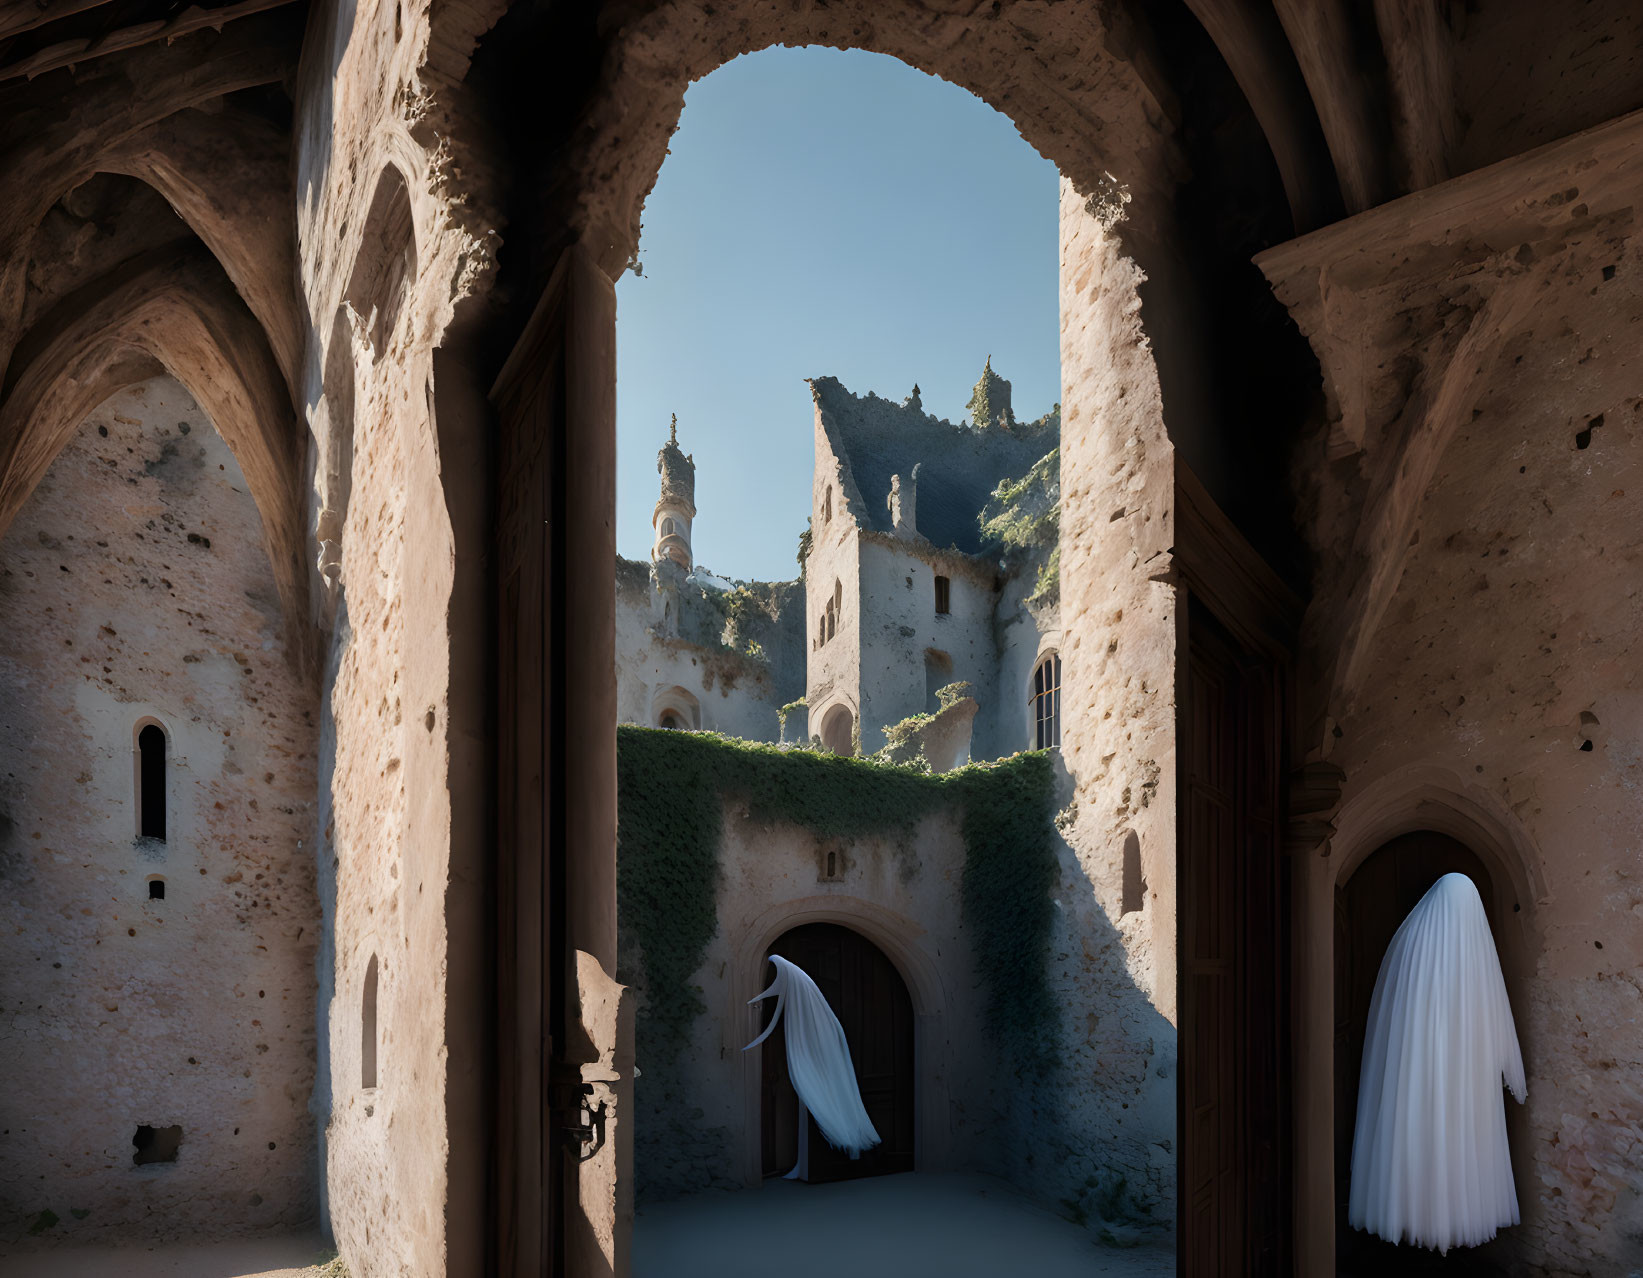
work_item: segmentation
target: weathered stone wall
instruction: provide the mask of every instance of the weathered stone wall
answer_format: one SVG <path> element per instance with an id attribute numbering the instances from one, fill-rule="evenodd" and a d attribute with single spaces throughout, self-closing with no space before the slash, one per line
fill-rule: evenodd
<path id="1" fill-rule="evenodd" d="M 808 734 L 820 736 L 825 715 L 836 706 L 843 706 L 859 726 L 861 709 L 860 586 L 856 528 L 847 511 L 843 472 L 821 422 L 819 409 L 815 418 L 812 536 L 810 552 L 805 564 L 807 661 L 806 688 Z M 841 603 L 834 637 L 824 641 L 821 629 L 827 606 L 836 594 Z"/>
<path id="2" fill-rule="evenodd" d="M 823 839 L 794 825 L 753 821 L 734 800 L 726 802 L 717 899 L 718 928 L 694 980 L 708 1011 L 694 1021 L 688 1045 L 677 1066 L 664 1069 L 646 1059 L 640 1042 L 635 1161 L 643 1195 L 655 1199 L 711 1186 L 726 1188 L 760 1185 L 758 1055 L 740 1050 L 759 1033 L 760 1008 L 745 1003 L 769 983 L 765 952 L 770 942 L 793 925 L 823 919 L 855 927 L 884 949 L 908 981 L 921 1036 L 915 1102 L 930 1119 L 922 1134 L 939 1139 L 919 1165 L 924 1171 L 979 1165 L 978 1133 L 987 1130 L 997 1105 L 989 1096 L 980 1000 L 969 995 L 976 982 L 959 915 L 958 887 L 965 853 L 956 822 L 946 816 L 926 819 L 909 838 Z M 837 881 L 824 880 L 825 849 L 835 850 L 842 868 Z M 916 988 L 909 962 L 934 975 L 923 990 Z"/>
<path id="3" fill-rule="evenodd" d="M 486 840 L 484 618 L 490 605 L 478 561 L 489 535 L 483 487 L 489 423 L 479 390 L 480 360 L 435 356 L 451 338 L 459 304 L 478 290 L 493 260 L 485 169 L 470 157 L 470 129 L 452 113 L 471 38 L 489 22 L 470 7 L 434 36 L 427 3 L 366 2 L 315 6 L 296 91 L 297 239 L 308 328 L 302 397 L 314 437 L 315 485 L 324 491 L 318 458 L 352 455 L 341 537 L 336 620 L 327 637 L 332 670 L 324 727 L 319 839 L 335 970 L 326 973 L 327 1085 L 320 1090 L 330 1226 L 354 1275 L 480 1272 L 484 1243 L 483 981 L 488 971 L 479 933 Z M 361 1087 L 362 998 L 371 955 L 378 955 L 378 1086 Z M 352 430 L 352 449 L 335 447 L 338 430 Z"/>
<path id="4" fill-rule="evenodd" d="M 1062 408 L 1060 588 L 1062 679 L 1062 755 L 1071 783 L 1062 829 L 1070 850 L 1064 870 L 1067 938 L 1057 954 L 1061 980 L 1134 991 L 1085 1021 L 1059 1106 L 1023 1118 L 1027 1126 L 1088 1132 L 1098 1182 L 1126 1185 L 1114 1214 L 1167 1226 L 1174 1217 L 1176 1047 L 1175 882 L 1176 592 L 1164 577 L 1173 536 L 1173 460 L 1139 294 L 1144 276 L 1085 194 L 1063 178 L 1060 215 Z M 1146 887 L 1143 908 L 1126 914 L 1122 908 L 1125 845 L 1133 839 Z"/>
<path id="5" fill-rule="evenodd" d="M 1528 1078 L 1527 1113 L 1511 1115 L 1521 1227 L 1505 1231 L 1496 1250 L 1514 1270 L 1621 1277 L 1634 1271 L 1643 1249 L 1643 886 L 1643 693 L 1638 680 L 1643 613 L 1637 580 L 1643 541 L 1643 327 L 1636 318 L 1638 253 L 1623 253 L 1614 283 L 1546 292 L 1534 317 L 1504 346 L 1466 425 L 1449 445 L 1421 502 L 1418 538 L 1365 661 L 1363 681 L 1330 756 L 1348 775 L 1338 843 L 1364 839 L 1373 820 L 1391 820 L 1387 832 L 1433 825 L 1452 806 L 1491 813 L 1501 834 L 1466 838 L 1504 876 L 1513 911 L 1503 916 L 1502 946 Z"/>
<path id="6" fill-rule="evenodd" d="M 726 625 L 726 612 L 712 606 L 703 593 L 681 581 L 676 589 L 660 589 L 649 565 L 619 559 L 616 604 L 616 667 L 618 722 L 657 726 L 664 709 L 682 710 L 686 726 L 754 741 L 780 741 L 779 708 L 804 694 L 803 592 L 797 584 L 778 583 L 772 588 L 788 597 L 777 618 L 761 629 L 763 657 L 720 644 Z M 789 733 L 802 733 L 804 716 L 802 709 L 790 718 Z M 674 612 L 686 608 L 705 616 L 680 620 Z M 660 570 L 671 577 L 676 575 L 670 564 Z"/>
<path id="7" fill-rule="evenodd" d="M 940 682 L 968 681 L 980 707 L 974 727 L 975 738 L 989 740 L 997 701 L 998 652 L 994 634 L 995 576 L 991 567 L 969 556 L 908 543 L 881 533 L 854 530 L 860 597 L 851 603 L 861 618 L 857 628 L 860 646 L 861 746 L 869 754 L 885 745 L 884 729 L 910 716 L 929 712 L 925 654 L 933 649 L 951 659 L 952 673 Z M 933 579 L 939 574 L 949 579 L 949 613 L 936 613 Z M 973 738 L 970 757 L 993 757 L 979 751 Z"/>
<path id="8" fill-rule="evenodd" d="M 296 673 L 257 509 L 232 453 L 181 384 L 159 376 L 121 392 L 94 411 L 55 460 L 0 544 L 0 697 L 8 730 L 0 740 L 0 983 L 8 1006 L 0 1041 L 5 1160 L 0 1175 L 0 1237 L 84 1240 L 198 1238 L 309 1224 L 318 1206 L 314 1127 L 306 1108 L 314 1079 L 314 954 L 320 935 L 312 856 L 315 714 L 312 688 Z M 138 839 L 136 733 L 144 720 L 160 723 L 166 733 L 166 840 Z M 133 1165 L 137 1126 L 183 1127 L 176 1162 Z M 149 899 L 149 879 L 163 880 L 164 899 Z"/>
<path id="9" fill-rule="evenodd" d="M 1050 1076 L 1015 1076 L 1012 1054 L 987 1032 L 972 935 L 965 924 L 960 897 L 967 853 L 957 812 L 926 817 L 910 835 L 826 838 L 794 825 L 752 820 L 742 800 L 726 800 L 717 892 L 717 930 L 691 983 L 701 991 L 707 1011 L 691 1024 L 687 1046 L 676 1063 L 648 1058 L 640 1041 L 636 1162 L 641 1196 L 652 1200 L 708 1188 L 760 1185 L 758 1062 L 740 1049 L 758 1033 L 759 1009 L 746 1002 L 769 982 L 763 955 L 779 934 L 801 923 L 826 920 L 859 930 L 892 959 L 909 987 L 917 1021 L 915 1103 L 919 1171 L 975 1170 L 1007 1175 L 1108 1242 L 1128 1242 L 1168 1227 L 1169 1149 L 1149 1143 L 1160 1122 L 1173 1121 L 1174 1084 L 1137 1085 L 1168 1027 L 1150 1007 L 1122 960 L 1122 939 L 1100 913 L 1081 905 L 1090 891 L 1074 853 L 1058 840 L 1059 871 L 1047 974 L 1057 1012 Z M 641 1000 L 647 996 L 636 948 L 629 948 L 623 965 Z M 836 876 L 826 875 L 827 854 L 835 855 Z"/>

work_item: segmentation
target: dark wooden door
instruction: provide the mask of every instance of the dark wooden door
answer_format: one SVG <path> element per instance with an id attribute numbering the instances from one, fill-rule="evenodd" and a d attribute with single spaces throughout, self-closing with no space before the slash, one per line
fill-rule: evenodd
<path id="1" fill-rule="evenodd" d="M 1497 1272 L 1487 1256 L 1463 1248 L 1444 1257 L 1407 1247 L 1398 1247 L 1351 1228 L 1348 1219 L 1351 1163 L 1360 1076 L 1369 1010 L 1380 966 L 1397 928 L 1440 877 L 1453 871 L 1469 875 L 1478 888 L 1492 932 L 1499 936 L 1492 882 L 1480 858 L 1462 842 L 1433 831 L 1417 831 L 1393 839 L 1371 854 L 1336 893 L 1335 1176 L 1338 1273 L 1348 1275 L 1385 1273 L 1393 1266 L 1405 1274 L 1480 1274 Z"/>
<path id="2" fill-rule="evenodd" d="M 914 1170 L 914 1032 L 911 1000 L 900 974 L 880 950 L 859 934 L 833 923 L 806 924 L 783 935 L 769 951 L 795 963 L 815 981 L 844 1028 L 864 1106 L 883 1143 L 854 1160 L 828 1145 L 811 1117 L 809 1121 L 809 1179 L 813 1182 L 841 1180 Z M 797 1160 L 798 1099 L 787 1074 L 785 1028 L 779 1025 L 762 1047 L 762 1133 L 764 1175 L 785 1176 Z M 774 999 L 765 1003 L 765 1024 L 774 1010 Z"/>
<path id="3" fill-rule="evenodd" d="M 1180 1083 L 1179 1116 L 1180 1274 L 1195 1278 L 1280 1274 L 1288 1272 L 1289 1164 L 1287 996 L 1288 884 L 1278 844 L 1281 791 L 1283 671 L 1272 659 L 1245 651 L 1196 600 L 1189 602 L 1189 641 L 1180 707 L 1179 910 Z"/>
<path id="4" fill-rule="evenodd" d="M 493 1272 L 515 1278 L 591 1273 L 589 1257 L 603 1256 L 598 1230 L 621 1209 L 614 1154 L 632 1138 L 623 1116 L 607 1126 L 610 1154 L 584 1161 L 566 1132 L 576 1124 L 585 1096 L 581 1064 L 601 1056 L 626 1069 L 614 1043 L 587 1043 L 575 954 L 588 953 L 608 972 L 615 966 L 615 788 L 614 577 L 614 315 L 614 288 L 584 249 L 567 248 L 492 392 L 499 423 L 494 573 L 497 611 L 497 827 L 495 881 L 497 1048 L 494 1059 Z M 593 1090 L 614 1092 L 603 1078 Z"/>

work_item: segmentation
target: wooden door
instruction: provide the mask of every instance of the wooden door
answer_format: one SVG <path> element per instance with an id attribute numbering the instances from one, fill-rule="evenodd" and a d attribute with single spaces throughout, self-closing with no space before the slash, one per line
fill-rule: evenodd
<path id="1" fill-rule="evenodd" d="M 1335 1175 L 1338 1273 L 1345 1275 L 1380 1274 L 1394 1266 L 1405 1274 L 1441 1273 L 1458 1275 L 1497 1272 L 1487 1257 L 1473 1251 L 1457 1251 L 1444 1258 L 1408 1247 L 1398 1247 L 1351 1228 L 1348 1220 L 1351 1162 L 1360 1074 L 1370 1005 L 1380 965 L 1398 927 L 1438 879 L 1451 871 L 1467 874 L 1478 888 L 1492 932 L 1499 936 L 1492 881 L 1480 858 L 1463 843 L 1433 831 L 1418 831 L 1395 838 L 1372 853 L 1337 891 L 1335 969 L 1336 1008 Z"/>
<path id="2" fill-rule="evenodd" d="M 1179 1273 L 1195 1278 L 1280 1274 L 1288 1272 L 1289 1166 L 1287 991 L 1289 905 L 1286 870 L 1278 846 L 1281 788 L 1283 672 L 1272 659 L 1244 650 L 1199 602 L 1191 599 L 1180 717 L 1179 901 L 1180 905 Z"/>
<path id="3" fill-rule="evenodd" d="M 914 1170 L 914 1032 L 911 1000 L 900 974 L 880 950 L 859 934 L 833 923 L 806 924 L 783 935 L 769 950 L 796 964 L 815 981 L 844 1028 L 864 1106 L 883 1143 L 854 1160 L 829 1146 L 811 1118 L 809 1122 L 809 1180 L 816 1183 Z M 763 1044 L 761 1094 L 763 1169 L 765 1176 L 785 1176 L 797 1159 L 798 1098 L 787 1075 L 784 1027 L 779 1027 Z M 774 1009 L 774 999 L 765 1003 L 765 1024 Z"/>
<path id="4" fill-rule="evenodd" d="M 584 1002 L 615 1001 L 615 865 L 614 492 L 614 289 L 587 252 L 577 245 L 564 252 L 539 304 L 491 391 L 499 419 L 495 568 L 498 645 L 496 672 L 498 771 L 496 894 L 498 1042 L 495 1058 L 494 1272 L 520 1278 L 595 1272 L 609 1235 L 626 1240 L 613 1221 L 625 1215 L 630 1187 L 616 1169 L 628 1160 L 632 1141 L 617 1103 L 625 1093 L 630 1046 L 616 1043 L 618 1018 L 584 1017 Z M 604 1105 L 606 1142 L 586 1160 L 577 1133 L 584 1106 Z"/>

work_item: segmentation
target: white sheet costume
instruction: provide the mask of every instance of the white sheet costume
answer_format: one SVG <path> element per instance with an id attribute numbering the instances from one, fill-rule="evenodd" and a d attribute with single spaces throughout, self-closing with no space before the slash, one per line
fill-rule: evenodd
<path id="1" fill-rule="evenodd" d="M 1370 1008 L 1361 1075 L 1349 1198 L 1349 1223 L 1393 1242 L 1406 1242 L 1446 1252 L 1451 1246 L 1477 1246 L 1520 1220 L 1507 1142 L 1502 1081 L 1521 1104 L 1526 1094 L 1525 1074 L 1500 965 L 1479 894 L 1468 876 L 1451 872 L 1438 880 L 1399 927 L 1382 962 Z"/>
<path id="2" fill-rule="evenodd" d="M 776 977 L 768 989 L 749 1001 L 750 1005 L 775 995 L 778 1003 L 768 1026 L 744 1050 L 759 1046 L 775 1029 L 785 1012 L 787 1016 L 785 1039 L 789 1075 L 799 1099 L 799 1160 L 786 1179 L 808 1177 L 808 1113 L 815 1117 L 818 1128 L 833 1147 L 845 1150 L 852 1159 L 881 1142 L 863 1106 L 844 1030 L 820 990 L 804 971 L 784 958 L 772 954 L 769 961 L 776 966 Z"/>

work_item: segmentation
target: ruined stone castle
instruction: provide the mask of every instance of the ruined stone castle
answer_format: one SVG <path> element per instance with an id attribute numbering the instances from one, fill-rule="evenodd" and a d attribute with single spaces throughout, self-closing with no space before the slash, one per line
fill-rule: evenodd
<path id="1" fill-rule="evenodd" d="M 963 876 L 961 793 L 985 768 L 916 775 L 804 749 L 775 761 L 923 787 L 909 830 L 830 841 L 737 795 L 713 796 L 720 864 L 759 865 L 762 912 L 716 920 L 689 1044 L 710 1065 L 739 1050 L 770 943 L 804 926 L 847 930 L 903 986 L 911 1168 L 983 1167 L 1101 1227 L 1168 1238 L 1182 1275 L 1389 1272 L 1341 1223 L 1366 996 L 1394 920 L 1438 873 L 1461 870 L 1480 886 L 1529 1074 L 1508 1126 L 1522 1220 L 1474 1258 L 1502 1273 L 1628 1278 L 1643 1256 L 1643 697 L 1639 688 L 1643 542 L 1643 11 L 1634 3 L 1167 0 L 586 0 L 22 0 L 0 6 L 0 607 L 0 1245 L 5 1261 L 76 1243 L 256 1235 L 320 1225 L 354 1275 L 626 1275 L 652 1102 L 634 1090 L 637 989 L 618 968 L 618 722 L 700 728 L 771 743 L 803 734 L 842 756 L 896 747 L 887 731 L 932 711 L 970 729 L 918 742 L 927 763 L 1023 756 L 1054 788 L 1036 964 L 1055 1022 L 1042 1090 L 977 1075 L 976 928 L 921 879 Z M 1059 169 L 1060 412 L 1028 423 L 987 375 L 962 428 L 818 378 L 812 531 L 801 583 L 725 588 L 692 575 L 690 458 L 664 447 L 653 562 L 615 561 L 616 294 L 690 84 L 745 53 L 808 44 L 882 52 L 977 94 Z M 759 1194 L 762 1064 L 752 1054 L 682 1082 L 709 1099 L 671 1148 L 730 1150 L 724 1178 Z M 668 750 L 721 738 L 622 728 Z"/>
<path id="2" fill-rule="evenodd" d="M 992 370 L 990 358 L 970 402 L 974 421 L 957 426 L 924 414 L 917 387 L 903 403 L 853 395 L 832 378 L 815 379 L 813 508 L 799 549 L 801 579 L 791 583 L 728 583 L 694 564 L 690 538 L 694 518 L 694 461 L 677 446 L 677 421 L 657 459 L 661 480 L 650 565 L 618 560 L 617 666 L 621 722 L 715 731 L 755 740 L 814 742 L 839 755 L 884 749 L 889 733 L 940 772 L 966 761 L 1059 745 L 1058 410 L 1025 424 L 1015 421 L 1008 382 Z"/>

